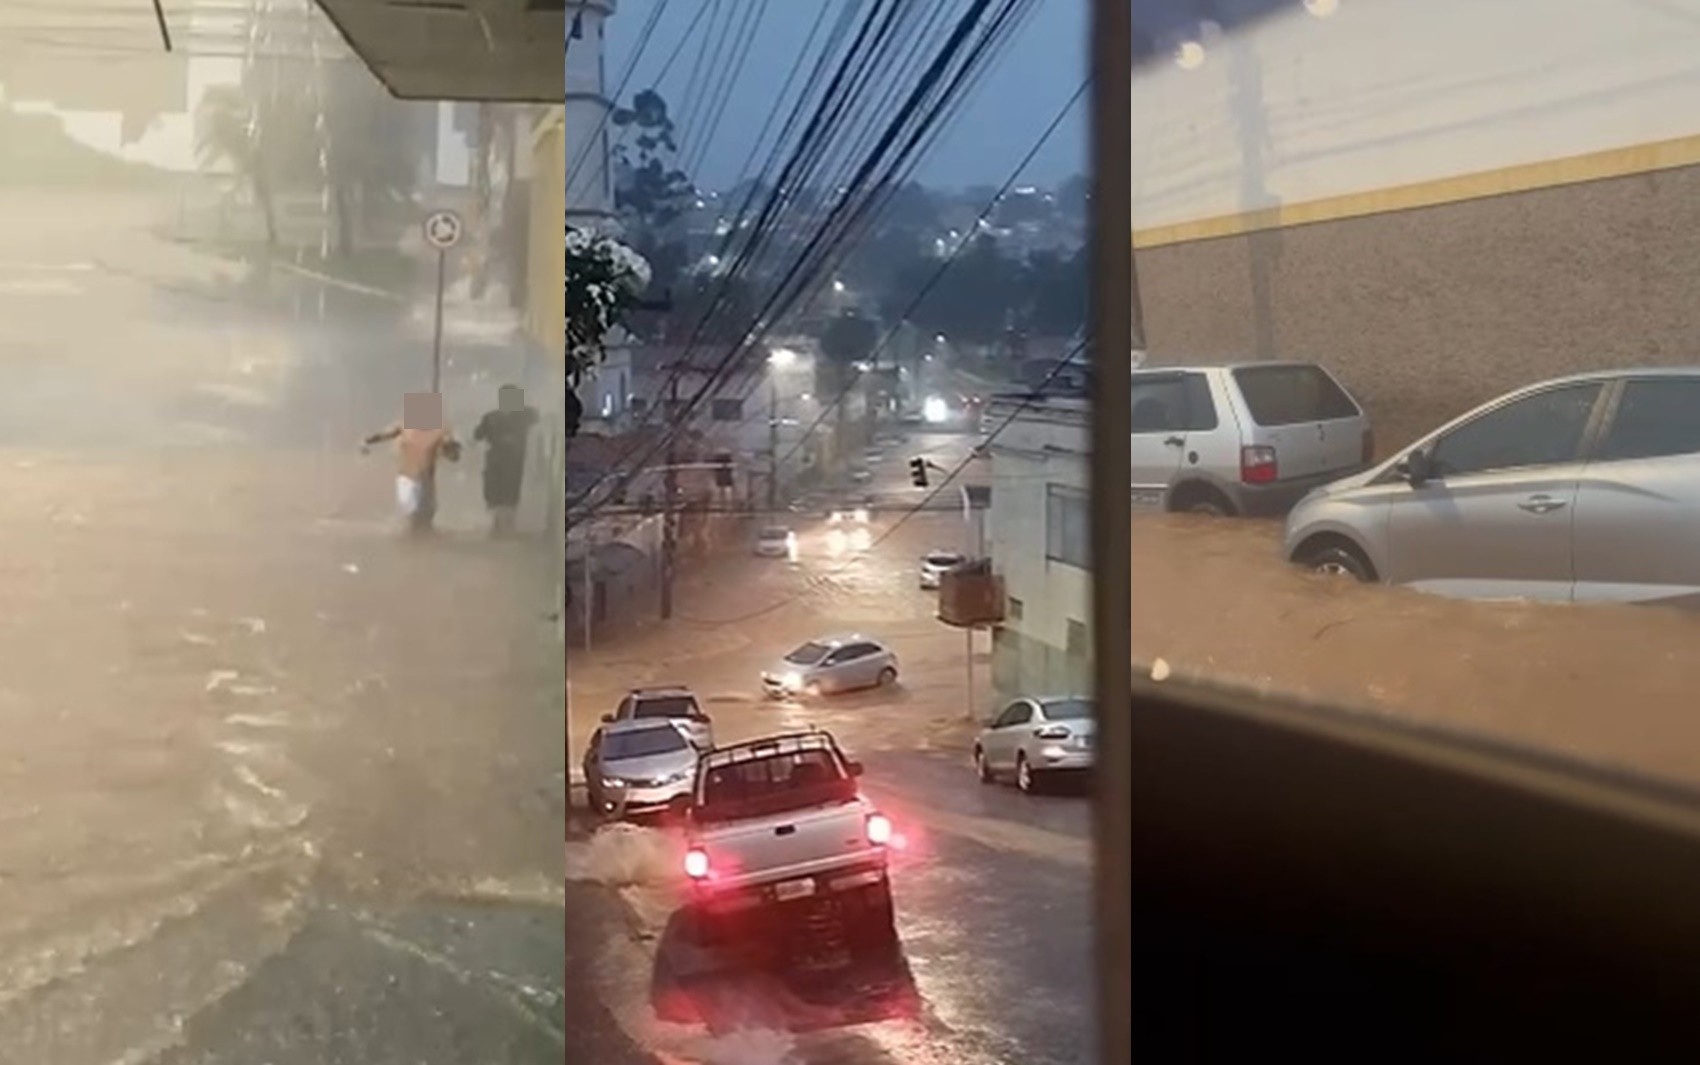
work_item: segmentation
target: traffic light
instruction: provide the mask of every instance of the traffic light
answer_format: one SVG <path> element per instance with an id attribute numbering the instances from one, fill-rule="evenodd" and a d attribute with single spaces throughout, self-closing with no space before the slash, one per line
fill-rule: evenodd
<path id="1" fill-rule="evenodd" d="M 910 460 L 909 465 L 912 483 L 915 487 L 922 488 L 928 487 L 927 461 L 923 458 L 917 457 Z"/>
<path id="2" fill-rule="evenodd" d="M 728 453 L 722 453 L 715 456 L 716 466 L 714 470 L 714 478 L 716 485 L 722 488 L 730 488 L 734 486 L 734 474 L 732 462 L 732 456 Z"/>

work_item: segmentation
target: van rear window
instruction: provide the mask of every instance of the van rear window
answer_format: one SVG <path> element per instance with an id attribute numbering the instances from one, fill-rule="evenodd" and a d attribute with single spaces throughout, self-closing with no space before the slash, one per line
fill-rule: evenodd
<path id="1" fill-rule="evenodd" d="M 1331 421 L 1358 417 L 1361 413 L 1356 403 L 1328 374 L 1318 367 L 1307 365 L 1274 365 L 1239 368 L 1232 372 L 1253 419 L 1262 427 L 1276 427 L 1311 422 Z"/>

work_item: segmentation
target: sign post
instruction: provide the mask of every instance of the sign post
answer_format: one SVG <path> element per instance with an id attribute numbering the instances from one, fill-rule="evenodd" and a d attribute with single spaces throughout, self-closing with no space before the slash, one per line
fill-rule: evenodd
<path id="1" fill-rule="evenodd" d="M 444 209 L 433 212 L 424 222 L 423 231 L 425 241 L 437 251 L 437 271 L 432 360 L 432 392 L 441 392 L 443 323 L 447 252 L 461 240 L 463 225 L 460 217 L 453 211 Z"/>

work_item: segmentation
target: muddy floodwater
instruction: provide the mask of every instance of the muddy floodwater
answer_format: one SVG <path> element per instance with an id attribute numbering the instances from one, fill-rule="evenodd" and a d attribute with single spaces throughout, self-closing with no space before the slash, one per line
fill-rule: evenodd
<path id="1" fill-rule="evenodd" d="M 1261 691 L 1279 692 L 1440 725 L 1652 775 L 1700 784 L 1700 721 L 1693 687 L 1700 678 L 1700 615 L 1662 608 L 1469 602 L 1303 574 L 1279 561 L 1279 524 L 1166 517 L 1136 518 L 1132 541 L 1132 657 L 1143 669 L 1161 658 L 1178 678 L 1203 678 Z"/>

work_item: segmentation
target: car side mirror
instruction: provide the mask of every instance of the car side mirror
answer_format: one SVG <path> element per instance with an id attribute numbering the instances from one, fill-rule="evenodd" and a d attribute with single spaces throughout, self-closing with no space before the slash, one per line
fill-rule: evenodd
<path id="1" fill-rule="evenodd" d="M 1414 488 L 1422 486 L 1434 478 L 1435 472 L 1433 461 L 1429 452 L 1419 448 L 1409 453 L 1396 467 L 1396 471 Z"/>
<path id="2" fill-rule="evenodd" d="M 848 773 L 851 777 L 859 777 L 863 774 L 864 770 L 863 764 L 858 761 L 852 761 L 847 764 L 846 769 Z"/>
<path id="3" fill-rule="evenodd" d="M 614 723 L 615 718 L 613 714 L 603 714 L 600 719 L 602 723 L 609 724 Z"/>

